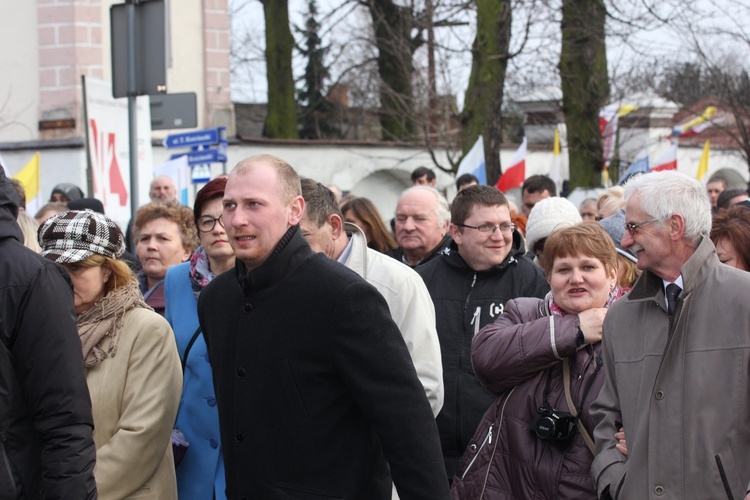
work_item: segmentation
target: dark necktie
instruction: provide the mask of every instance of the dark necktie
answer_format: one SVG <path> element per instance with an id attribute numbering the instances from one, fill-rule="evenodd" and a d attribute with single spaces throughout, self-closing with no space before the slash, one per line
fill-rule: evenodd
<path id="1" fill-rule="evenodd" d="M 678 299 L 680 294 L 682 290 L 679 286 L 674 283 L 670 283 L 666 288 L 666 295 L 668 311 L 669 316 L 672 317 L 675 311 L 677 304 Z"/>

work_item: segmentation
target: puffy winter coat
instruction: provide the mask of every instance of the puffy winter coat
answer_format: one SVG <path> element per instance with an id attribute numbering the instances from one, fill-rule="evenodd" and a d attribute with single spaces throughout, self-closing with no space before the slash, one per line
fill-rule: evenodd
<path id="1" fill-rule="evenodd" d="M 67 273 L 58 265 L 41 257 L 22 245 L 22 234 L 15 221 L 18 199 L 13 187 L 0 168 L 0 499 L 96 499 L 94 478 L 95 448 L 92 434 L 93 422 L 80 341 L 75 320 L 72 289 Z"/>
<path id="2" fill-rule="evenodd" d="M 462 455 L 482 416 L 497 397 L 482 386 L 476 378 L 471 363 L 471 343 L 476 332 L 502 314 L 507 301 L 519 297 L 544 297 L 549 288 L 541 269 L 524 256 L 525 251 L 520 235 L 515 232 L 512 250 L 503 263 L 491 269 L 479 272 L 472 269 L 458 253 L 456 244 L 452 243 L 449 252 L 418 268 L 417 272 L 422 276 L 434 303 L 442 358 L 445 395 L 443 408 L 437 418 L 448 477 L 452 477 L 459 459 Z"/>
<path id="3" fill-rule="evenodd" d="M 599 365 L 601 344 L 588 345 L 578 350 L 576 341 L 579 328 L 578 316 L 574 314 L 563 316 L 549 314 L 548 300 L 521 298 L 507 303 L 504 314 L 480 331 L 473 342 L 472 357 L 477 377 L 499 397 L 486 413 L 459 464 L 452 486 L 453 499 L 476 500 L 482 498 L 490 500 L 507 499 L 574 499 L 597 498 L 589 470 L 594 456 L 577 429 L 572 439 L 566 442 L 542 440 L 530 428 L 534 417 L 546 398 L 552 408 L 560 412 L 572 413 L 566 402 L 563 383 L 562 358 L 569 359 L 571 385 L 570 390 L 576 413 L 582 405 L 582 423 L 590 434 L 593 427 L 588 410 L 603 383 L 604 375 Z"/>

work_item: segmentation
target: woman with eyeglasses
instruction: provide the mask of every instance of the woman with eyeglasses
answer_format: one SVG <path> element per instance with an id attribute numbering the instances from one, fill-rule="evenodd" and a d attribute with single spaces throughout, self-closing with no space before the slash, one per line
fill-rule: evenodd
<path id="1" fill-rule="evenodd" d="M 189 259 L 197 244 L 196 230 L 193 221 L 193 210 L 176 202 L 152 202 L 141 207 L 137 212 L 133 229 L 135 237 L 137 254 L 143 268 L 137 275 L 140 289 L 146 303 L 164 317 L 165 305 L 163 282 L 168 269 Z"/>
<path id="2" fill-rule="evenodd" d="M 503 313 L 474 336 L 471 358 L 477 379 L 497 396 L 495 402 L 484 415 L 459 464 L 452 486 L 452 498 L 457 499 L 527 499 L 532 498 L 595 499 L 597 493 L 589 470 L 594 459 L 593 428 L 589 408 L 604 382 L 601 358 L 602 325 L 607 307 L 624 293 L 617 285 L 617 254 L 613 241 L 597 222 L 589 221 L 555 231 L 548 237 L 545 247 L 545 271 L 552 291 L 544 298 L 518 298 L 508 302 Z"/>
<path id="3" fill-rule="evenodd" d="M 216 276 L 234 267 L 235 256 L 227 236 L 221 217 L 223 209 L 222 201 L 227 180 L 221 177 L 209 181 L 196 195 L 194 206 L 194 226 L 198 232 L 200 245 L 188 262 L 174 266 L 167 271 L 165 280 L 166 318 L 174 330 L 184 372 L 183 390 L 176 425 L 189 445 L 176 448 L 177 476 L 178 493 L 181 500 L 202 500 L 225 499 L 224 463 L 222 458 L 218 418 L 212 375 L 205 340 L 200 330 L 197 312 L 197 303 L 201 292 Z"/>

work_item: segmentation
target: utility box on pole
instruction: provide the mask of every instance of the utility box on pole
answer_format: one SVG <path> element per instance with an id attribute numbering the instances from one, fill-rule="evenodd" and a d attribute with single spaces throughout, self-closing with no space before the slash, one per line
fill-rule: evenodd
<path id="1" fill-rule="evenodd" d="M 128 97 L 130 186 L 131 190 L 131 216 L 134 221 L 138 205 L 138 169 L 136 113 L 136 96 L 166 93 L 166 21 L 164 0 L 129 0 L 125 3 L 112 5 L 110 9 L 112 69 L 112 92 L 114 98 Z"/>
<path id="2" fill-rule="evenodd" d="M 166 76 L 165 9 L 164 0 L 142 0 L 112 5 L 110 11 L 111 35 L 112 78 L 113 97 L 117 98 L 135 95 L 152 95 L 166 92 Z M 135 53 L 136 73 L 134 94 L 129 94 L 128 81 L 128 53 L 129 49 L 128 36 L 128 8 L 135 3 Z"/>

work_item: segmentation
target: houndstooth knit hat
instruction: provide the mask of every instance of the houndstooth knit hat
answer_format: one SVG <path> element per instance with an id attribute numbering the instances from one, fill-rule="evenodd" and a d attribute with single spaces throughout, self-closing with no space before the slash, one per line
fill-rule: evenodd
<path id="1" fill-rule="evenodd" d="M 83 211 L 70 211 L 57 214 L 45 221 L 38 231 L 38 240 L 42 250 L 41 255 L 53 261 L 60 263 L 75 263 L 86 259 L 95 254 L 115 259 L 122 255 L 124 248 L 124 238 L 122 232 L 115 222 L 104 215 L 90 210 Z"/>

